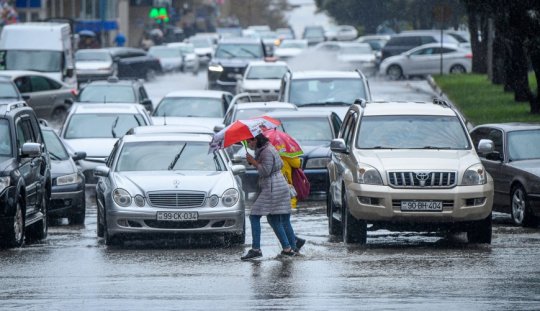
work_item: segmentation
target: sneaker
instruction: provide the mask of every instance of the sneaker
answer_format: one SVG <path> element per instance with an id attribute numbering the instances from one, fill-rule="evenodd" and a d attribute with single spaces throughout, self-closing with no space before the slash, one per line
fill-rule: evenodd
<path id="1" fill-rule="evenodd" d="M 296 256 L 298 254 L 293 250 L 292 249 L 288 251 L 283 250 L 281 253 L 281 255 L 287 256 L 290 257 Z"/>
<path id="2" fill-rule="evenodd" d="M 298 237 L 296 239 L 296 247 L 295 252 L 297 252 L 303 247 L 306 242 L 306 240 Z"/>
<path id="3" fill-rule="evenodd" d="M 245 255 L 241 257 L 241 260 L 248 260 L 256 258 L 258 258 L 262 257 L 262 252 L 263 251 L 259 250 L 250 249 Z"/>

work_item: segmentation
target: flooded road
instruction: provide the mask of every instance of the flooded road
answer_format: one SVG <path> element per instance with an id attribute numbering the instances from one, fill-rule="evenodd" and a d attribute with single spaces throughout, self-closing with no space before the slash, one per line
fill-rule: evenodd
<path id="1" fill-rule="evenodd" d="M 492 245 L 467 245 L 465 235 L 448 236 L 402 232 L 370 231 L 366 247 L 346 245 L 328 234 L 324 201 L 303 203 L 293 214 L 292 221 L 297 234 L 307 240 L 300 257 L 282 259 L 278 241 L 263 217 L 262 258 L 251 262 L 240 262 L 240 257 L 250 246 L 251 237 L 248 224 L 246 244 L 228 248 L 218 236 L 131 242 L 119 247 L 107 247 L 96 235 L 96 207 L 92 191 L 88 191 L 86 222 L 84 226 L 69 226 L 65 220 L 51 227 L 46 241 L 28 244 L 18 249 L 0 249 L 0 310 L 153 310 L 338 310 L 538 310 L 540 305 L 540 228 L 526 229 L 512 225 L 508 215 L 494 214 L 493 239 Z M 372 78 L 371 86 L 374 99 L 430 100 L 432 96 L 424 81 L 389 82 Z M 196 76 L 180 74 L 160 77 L 146 86 L 156 105 L 158 99 L 182 83 L 182 88 L 204 89 L 205 73 Z"/>

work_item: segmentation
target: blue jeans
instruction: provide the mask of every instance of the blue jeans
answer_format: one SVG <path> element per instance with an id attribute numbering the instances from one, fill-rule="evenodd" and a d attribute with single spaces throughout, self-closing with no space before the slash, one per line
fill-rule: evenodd
<path id="1" fill-rule="evenodd" d="M 267 215 L 267 219 L 273 230 L 280 242 L 283 249 L 291 248 L 296 249 L 296 238 L 290 220 L 290 214 L 276 214 L 274 215 Z"/>
<path id="2" fill-rule="evenodd" d="M 250 215 L 249 217 L 251 226 L 252 238 L 252 249 L 260 249 L 261 231 L 260 221 L 262 216 L 258 215 Z"/>

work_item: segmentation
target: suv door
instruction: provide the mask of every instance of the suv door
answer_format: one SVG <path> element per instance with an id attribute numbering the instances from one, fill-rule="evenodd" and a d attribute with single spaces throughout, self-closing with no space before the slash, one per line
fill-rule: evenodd
<path id="1" fill-rule="evenodd" d="M 19 170 L 26 186 L 26 214 L 30 214 L 36 211 L 38 200 L 38 194 L 41 187 L 39 172 L 41 165 L 41 157 L 33 158 L 21 156 L 21 150 L 24 143 L 31 142 L 36 142 L 36 138 L 33 130 L 30 115 L 26 114 L 23 114 L 16 119 L 16 132 L 18 155 L 20 159 Z"/>

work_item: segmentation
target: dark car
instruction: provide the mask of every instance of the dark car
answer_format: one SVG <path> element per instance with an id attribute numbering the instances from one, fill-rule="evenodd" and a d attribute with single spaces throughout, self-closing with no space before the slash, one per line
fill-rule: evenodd
<path id="1" fill-rule="evenodd" d="M 120 80 L 115 77 L 110 77 L 106 80 L 92 81 L 81 89 L 75 99 L 75 103 L 110 103 L 141 104 L 150 114 L 153 110 L 153 104 L 147 93 L 143 83 L 137 80 Z M 69 104 L 73 104 L 73 101 L 68 100 Z"/>
<path id="2" fill-rule="evenodd" d="M 255 60 L 262 60 L 266 57 L 264 45 L 260 39 L 242 38 L 227 38 L 219 41 L 213 57 L 208 66 L 207 79 L 207 89 L 228 91 L 234 94 L 236 90 L 237 79 L 242 76 L 249 62 Z"/>
<path id="3" fill-rule="evenodd" d="M 147 81 L 153 80 L 156 74 L 162 73 L 162 69 L 159 60 L 153 56 L 150 55 L 145 51 L 141 49 L 125 47 L 114 47 L 112 48 L 108 48 L 115 63 L 116 63 L 117 73 L 118 77 L 122 79 L 143 79 Z"/>
<path id="4" fill-rule="evenodd" d="M 328 188 L 328 171 L 326 167 L 331 158 L 330 141 L 337 137 L 342 121 L 336 113 L 323 111 L 292 111 L 280 111 L 270 112 L 266 115 L 281 121 L 279 129 L 285 132 L 297 140 L 300 144 L 304 153 L 301 157 L 303 170 L 310 183 L 310 199 L 316 199 L 325 198 Z M 246 166 L 246 173 L 242 176 L 244 192 L 255 192 L 258 178 L 257 171 L 245 161 L 245 150 L 239 150 L 233 160 L 237 162 L 240 162 Z"/>
<path id="5" fill-rule="evenodd" d="M 471 137 L 476 148 L 482 139 L 492 140 L 494 144 L 494 151 L 488 154 L 478 153 L 483 165 L 494 180 L 494 200 L 493 210 L 505 213 L 510 213 L 515 224 L 523 226 L 537 226 L 540 222 L 540 124 L 514 123 L 502 123 L 498 124 L 488 124 L 475 127 L 471 132 Z"/>
<path id="6" fill-rule="evenodd" d="M 19 101 L 0 105 L 0 243 L 13 247 L 18 247 L 23 245 L 26 238 L 30 240 L 37 240 L 46 238 L 48 230 L 47 221 L 47 214 L 49 207 L 51 188 L 50 160 L 44 142 L 38 120 L 33 110 L 24 102 Z"/>
<path id="7" fill-rule="evenodd" d="M 52 184 L 50 208 L 48 212 L 50 218 L 56 218 L 67 217 L 70 225 L 80 225 L 84 224 L 86 207 L 85 200 L 85 178 L 83 174 L 77 167 L 75 162 L 86 157 L 86 152 L 68 152 L 63 142 L 52 128 L 48 127 L 41 127 L 43 136 L 51 161 L 51 172 Z"/>

